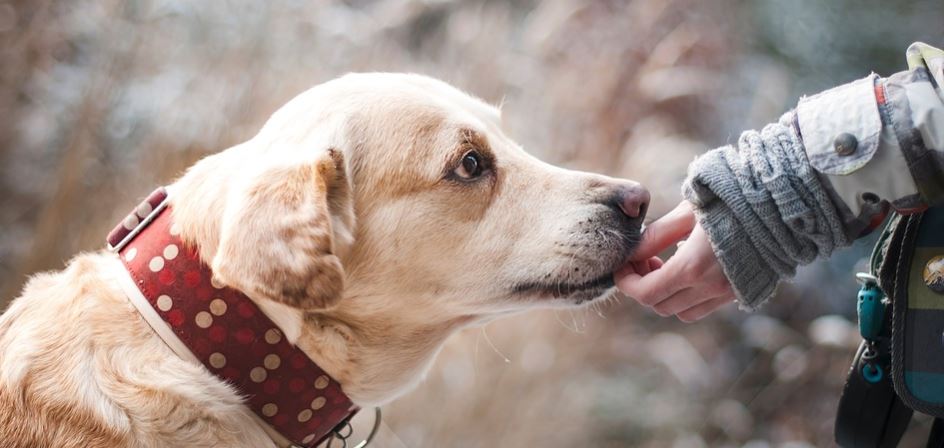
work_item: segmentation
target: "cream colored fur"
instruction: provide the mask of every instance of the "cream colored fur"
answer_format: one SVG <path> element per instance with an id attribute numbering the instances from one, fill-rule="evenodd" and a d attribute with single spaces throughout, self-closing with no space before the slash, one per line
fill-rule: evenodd
<path id="1" fill-rule="evenodd" d="M 175 221 L 182 226 L 184 239 L 198 247 L 202 259 L 213 267 L 216 280 L 245 292 L 317 363 L 339 381 L 354 402 L 364 407 L 385 404 L 418 384 L 447 337 L 462 328 L 538 306 L 577 306 L 612 293 L 607 283 L 570 287 L 608 277 L 627 256 L 639 228 L 627 230 L 609 200 L 615 188 L 629 184 L 606 177 L 556 168 L 531 157 L 501 131 L 500 111 L 439 81 L 416 75 L 356 74 L 334 80 L 304 92 L 275 113 L 255 138 L 198 162 L 170 187 Z M 176 357 L 144 322 L 115 283 L 122 267 L 112 253 L 79 254 L 63 272 L 36 274 L 0 319 L 0 438 L 6 446 L 143 446 L 273 446 L 233 389 L 206 370 Z M 489 173 L 474 181 L 457 180 L 453 175 L 467 151 L 485 154 L 492 160 Z"/>

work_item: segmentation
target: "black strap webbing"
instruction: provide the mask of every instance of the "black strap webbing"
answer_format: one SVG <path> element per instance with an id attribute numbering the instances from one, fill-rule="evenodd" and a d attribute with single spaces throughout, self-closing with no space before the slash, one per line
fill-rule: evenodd
<path id="1" fill-rule="evenodd" d="M 940 418 L 935 418 L 932 427 L 929 437 L 927 445 L 928 448 L 944 448 L 944 421 Z"/>

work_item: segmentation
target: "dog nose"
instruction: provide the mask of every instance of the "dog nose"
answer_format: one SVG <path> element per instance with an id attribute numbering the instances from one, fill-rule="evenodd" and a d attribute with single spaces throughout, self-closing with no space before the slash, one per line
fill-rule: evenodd
<path id="1" fill-rule="evenodd" d="M 626 183 L 617 187 L 616 195 L 615 199 L 619 207 L 626 216 L 633 220 L 642 220 L 645 216 L 650 200 L 650 193 L 643 187 L 636 183 Z"/>

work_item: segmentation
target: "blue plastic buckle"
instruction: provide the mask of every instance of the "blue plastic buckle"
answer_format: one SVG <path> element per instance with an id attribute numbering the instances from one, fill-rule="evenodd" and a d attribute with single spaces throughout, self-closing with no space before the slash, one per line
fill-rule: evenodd
<path id="1" fill-rule="evenodd" d="M 885 294 L 878 285 L 876 277 L 870 274 L 862 273 L 857 273 L 856 278 L 862 285 L 858 293 L 857 307 L 859 331 L 864 340 L 870 341 L 875 340 L 883 328 L 886 305 Z"/>

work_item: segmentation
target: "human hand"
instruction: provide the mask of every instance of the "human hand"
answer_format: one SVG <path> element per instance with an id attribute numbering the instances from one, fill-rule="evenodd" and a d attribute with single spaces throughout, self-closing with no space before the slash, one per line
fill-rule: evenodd
<path id="1" fill-rule="evenodd" d="M 627 264 L 614 274 L 616 285 L 620 291 L 663 316 L 676 315 L 682 322 L 691 322 L 701 319 L 726 304 L 732 303 L 735 296 L 732 287 L 714 253 L 706 233 L 697 222 L 690 202 L 682 201 L 674 210 L 652 223 L 646 228 L 641 243 Z M 664 263 L 656 255 L 668 247 L 681 242 L 676 253 Z"/>

